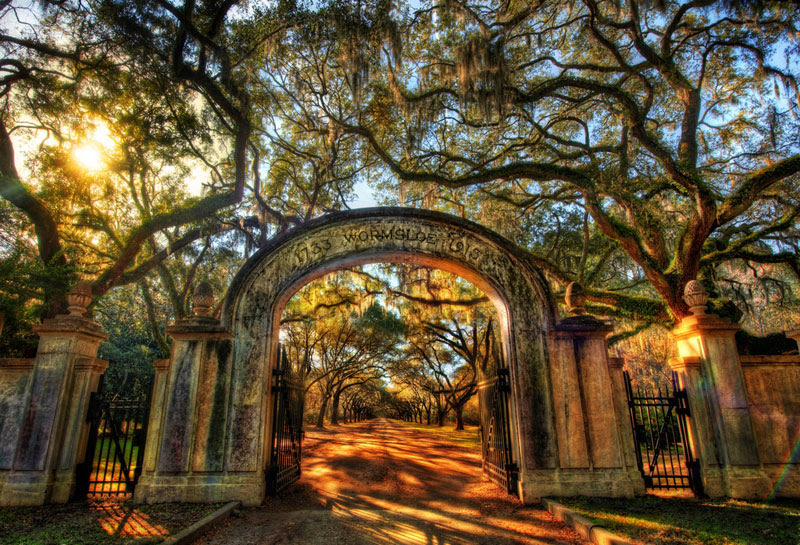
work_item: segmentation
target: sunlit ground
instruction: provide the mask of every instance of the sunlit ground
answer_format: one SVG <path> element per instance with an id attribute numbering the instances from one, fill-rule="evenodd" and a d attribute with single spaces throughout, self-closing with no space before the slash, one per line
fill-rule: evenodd
<path id="1" fill-rule="evenodd" d="M 115 501 L 107 501 L 94 504 L 92 508 L 103 513 L 98 522 L 103 530 L 109 535 L 121 535 L 135 537 L 156 537 L 169 535 L 169 531 L 163 526 L 152 523 L 149 517 L 137 509 L 130 503 L 123 504 Z"/>
<path id="2" fill-rule="evenodd" d="M 456 432 L 392 421 L 371 421 L 322 431 L 308 430 L 304 451 L 302 480 L 281 498 L 271 501 L 263 508 L 246 510 L 243 519 L 230 521 L 203 540 L 205 544 L 286 543 L 332 545 L 384 544 L 441 545 L 492 544 L 572 544 L 585 543 L 575 533 L 553 519 L 546 511 L 525 505 L 482 477 L 480 453 L 474 440 L 475 428 L 455 435 L 471 448 L 444 439 Z"/>

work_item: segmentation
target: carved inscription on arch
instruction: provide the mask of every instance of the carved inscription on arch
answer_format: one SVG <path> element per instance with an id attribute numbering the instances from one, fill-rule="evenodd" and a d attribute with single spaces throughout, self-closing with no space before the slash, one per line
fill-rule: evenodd
<path id="1" fill-rule="evenodd" d="M 236 455 L 230 452 L 227 467 L 236 471 L 250 470 L 237 460 L 256 460 L 260 438 L 251 436 L 253 429 L 261 429 L 253 420 L 259 407 L 263 407 L 264 379 L 269 373 L 270 358 L 277 354 L 277 323 L 280 306 L 306 280 L 327 272 L 355 264 L 399 260 L 439 267 L 461 275 L 492 295 L 502 306 L 499 310 L 504 319 L 503 337 L 508 356 L 517 404 L 514 410 L 523 415 L 537 415 L 536 421 L 526 416 L 517 421 L 522 467 L 537 468 L 555 467 L 555 437 L 546 353 L 545 334 L 554 318 L 550 295 L 544 280 L 522 251 L 493 233 L 461 219 L 427 211 L 398 209 L 378 209 L 342 213 L 329 218 L 321 218 L 279 237 L 252 257 L 234 281 L 223 311 L 222 322 L 229 325 L 235 337 L 231 381 L 233 404 L 228 444 L 241 444 Z"/>
<path id="2" fill-rule="evenodd" d="M 412 222 L 403 222 L 393 221 L 368 225 L 326 229 L 322 234 L 312 234 L 295 243 L 292 252 L 295 267 L 301 267 L 323 259 L 330 254 L 345 253 L 349 250 L 357 250 L 364 247 L 390 247 L 407 250 L 421 250 L 427 253 L 451 256 L 474 263 L 480 259 L 485 243 L 474 240 L 462 233 Z"/>

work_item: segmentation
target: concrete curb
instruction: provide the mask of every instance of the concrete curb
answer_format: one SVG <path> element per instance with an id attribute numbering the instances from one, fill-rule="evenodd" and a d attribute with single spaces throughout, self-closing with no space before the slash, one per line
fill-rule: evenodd
<path id="1" fill-rule="evenodd" d="M 186 545 L 193 542 L 212 526 L 230 515 L 233 511 L 242 504 L 238 501 L 231 501 L 207 516 L 176 534 L 162 541 L 162 545 Z"/>
<path id="2" fill-rule="evenodd" d="M 610 532 L 601 526 L 594 523 L 582 516 L 574 512 L 563 505 L 551 499 L 543 498 L 542 502 L 547 510 L 555 517 L 561 521 L 569 525 L 579 533 L 583 538 L 588 540 L 597 545 L 636 545 L 632 542 L 624 539 Z"/>

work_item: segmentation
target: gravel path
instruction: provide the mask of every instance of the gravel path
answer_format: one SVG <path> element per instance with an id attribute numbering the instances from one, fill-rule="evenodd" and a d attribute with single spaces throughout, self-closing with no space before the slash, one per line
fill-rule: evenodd
<path id="1" fill-rule="evenodd" d="M 479 453 L 432 437 L 388 420 L 379 419 L 322 431 L 309 431 L 305 444 L 301 480 L 280 498 L 271 500 L 262 507 L 242 510 L 242 517 L 231 519 L 205 536 L 201 543 L 206 545 L 293 544 L 316 545 L 376 545 L 402 543 L 419 545 L 516 544 L 587 544 L 575 532 L 555 520 L 539 506 L 525 506 L 482 477 Z"/>

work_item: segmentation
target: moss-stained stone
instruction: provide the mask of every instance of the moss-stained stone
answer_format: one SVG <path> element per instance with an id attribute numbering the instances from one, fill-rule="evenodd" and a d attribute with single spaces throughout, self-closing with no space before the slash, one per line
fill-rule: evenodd
<path id="1" fill-rule="evenodd" d="M 82 461 L 88 429 L 85 419 L 89 394 L 96 389 L 99 375 L 105 369 L 105 362 L 95 359 L 99 343 L 107 337 L 97 325 L 84 317 L 61 315 L 36 326 L 35 330 L 40 336 L 39 348 L 28 378 L 24 379 L 24 393 L 18 390 L 13 399 L 16 415 L 16 424 L 0 418 L 3 423 L 0 441 L 3 445 L 0 472 L 0 505 L 35 505 L 47 502 L 64 502 L 70 500 L 75 484 L 75 466 Z"/>
<path id="2" fill-rule="evenodd" d="M 557 320 L 546 282 L 525 251 L 479 225 L 449 215 L 413 209 L 381 208 L 338 213 L 319 218 L 273 239 L 243 266 L 226 295 L 219 323 L 210 318 L 195 318 L 170 328 L 170 334 L 187 346 L 173 348 L 171 377 L 163 395 L 161 423 L 158 454 L 150 452 L 150 437 L 144 474 L 137 488 L 136 499 L 149 502 L 175 498 L 191 501 L 219 501 L 237 499 L 251 505 L 262 502 L 273 404 L 269 384 L 277 353 L 279 317 L 288 299 L 307 282 L 335 270 L 372 262 L 409 262 L 450 271 L 474 283 L 488 295 L 498 310 L 512 388 L 510 407 L 513 448 L 520 468 L 522 497 L 527 501 L 551 493 L 592 493 L 633 494 L 631 479 L 621 458 L 614 418 L 598 421 L 592 431 L 595 442 L 613 442 L 597 459 L 602 471 L 592 470 L 581 418 L 587 418 L 587 410 L 569 390 L 577 379 L 581 362 L 562 354 L 552 354 L 559 345 L 547 342 Z M 566 405 L 580 414 L 567 420 L 578 428 L 568 431 L 585 444 L 566 456 L 562 451 L 571 448 L 569 437 L 556 437 L 566 428 L 563 418 L 556 427 L 557 413 Z M 587 367 L 586 375 L 606 365 L 604 330 L 599 344 L 578 357 L 598 359 Z M 585 378 L 603 390 L 590 398 L 593 407 L 612 393 L 606 370 L 604 379 Z M 551 382 L 553 356 L 561 367 L 558 383 Z M 244 480 L 251 484 L 244 487 L 232 484 Z M 610 438 L 597 438 L 613 428 Z M 151 457 L 160 460 L 155 468 L 150 463 Z M 191 428 L 191 438 L 183 433 Z"/>
<path id="3" fill-rule="evenodd" d="M 686 386 L 692 417 L 689 421 L 689 429 L 694 449 L 698 456 L 706 493 L 711 496 L 725 496 L 744 499 L 765 499 L 770 492 L 771 484 L 765 472 L 758 449 L 758 440 L 747 397 L 743 372 L 734 336 L 740 327 L 711 313 L 685 317 L 671 333 L 677 344 L 679 357 L 670 362 L 681 375 L 681 383 Z"/>
<path id="4" fill-rule="evenodd" d="M 194 424 L 195 395 L 197 388 L 198 365 L 204 344 L 200 341 L 181 341 L 176 343 L 173 352 L 173 361 L 170 378 L 171 392 L 166 408 L 159 465 L 160 470 L 166 472 L 182 472 L 188 469 L 189 448 L 191 443 Z"/>
<path id="5" fill-rule="evenodd" d="M 230 363 L 232 342 L 228 339 L 216 341 L 215 349 L 210 351 L 212 355 L 207 361 L 208 377 L 213 376 L 214 381 L 207 381 L 207 386 L 203 388 L 204 398 L 200 403 L 200 407 L 207 407 L 207 424 L 205 421 L 205 438 L 201 434 L 198 438 L 199 442 L 205 441 L 204 456 L 196 456 L 194 471 L 218 472 L 223 471 L 227 406 L 227 400 L 229 396 L 229 382 L 226 380 Z"/>
<path id="6" fill-rule="evenodd" d="M 16 449 L 20 431 L 20 426 L 25 408 L 26 394 L 31 376 L 34 362 L 32 359 L 0 359 L 0 439 L 0 470 L 7 470 L 11 469 L 16 453 Z"/>
<path id="7" fill-rule="evenodd" d="M 800 442 L 800 362 L 800 355 L 779 356 L 741 356 L 748 400 L 760 458 L 772 485 L 771 495 L 800 498 L 800 452 L 797 447 Z"/>

